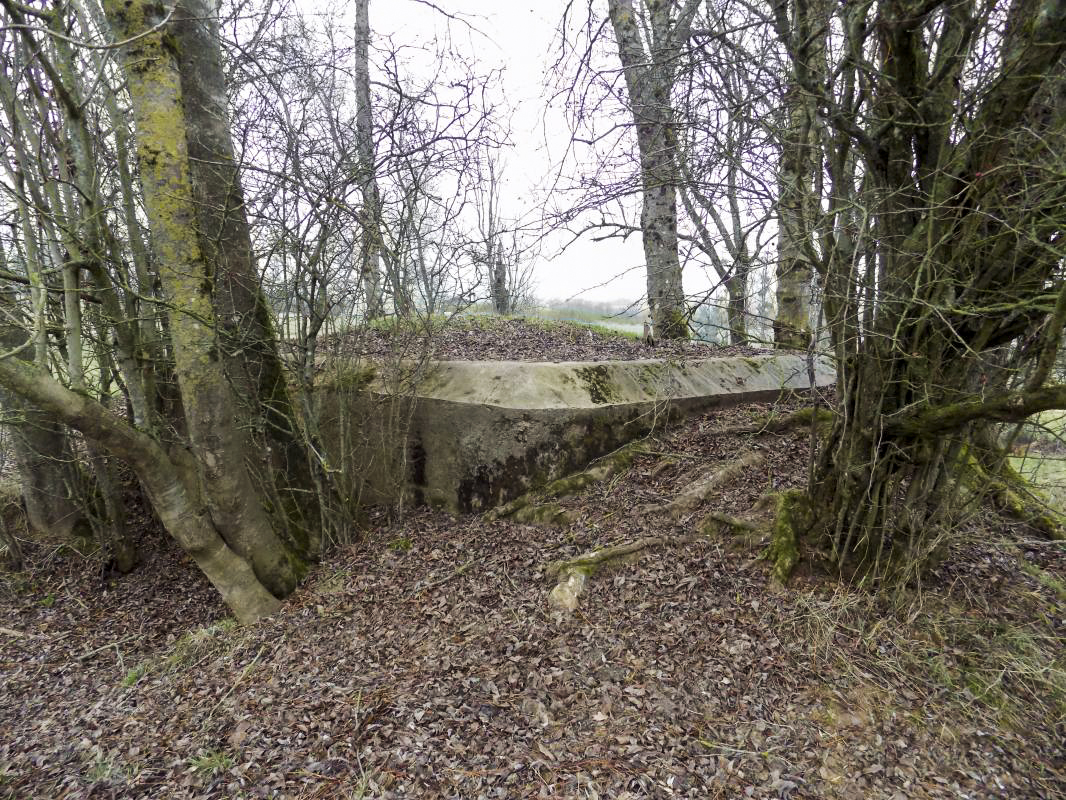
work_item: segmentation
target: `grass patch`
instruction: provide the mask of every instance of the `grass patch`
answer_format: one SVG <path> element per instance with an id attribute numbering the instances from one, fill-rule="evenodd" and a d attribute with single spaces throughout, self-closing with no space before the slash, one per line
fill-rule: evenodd
<path id="1" fill-rule="evenodd" d="M 1035 598 L 1012 587 L 1010 599 L 999 596 L 993 604 L 963 606 L 944 597 L 914 594 L 892 599 L 842 587 L 831 594 L 815 591 L 797 592 L 793 599 L 796 611 L 790 622 L 795 634 L 812 643 L 830 668 L 849 676 L 856 686 L 869 685 L 871 676 L 890 685 L 908 688 L 904 693 L 921 714 L 941 703 L 985 729 L 1051 736 L 1066 715 L 1066 650 L 1063 640 L 1047 622 L 1048 606 L 1025 623 L 999 616 L 997 609 L 1028 606 Z M 840 642 L 855 643 L 841 649 Z"/>
<path id="2" fill-rule="evenodd" d="M 1059 455 L 1044 455 L 1032 449 L 1027 455 L 1009 457 L 1011 466 L 1045 496 L 1050 507 L 1060 513 L 1066 513 L 1066 457 Z"/>
<path id="3" fill-rule="evenodd" d="M 225 651 L 234 649 L 239 642 L 233 634 L 237 631 L 236 619 L 226 618 L 212 625 L 186 632 L 174 644 L 170 652 L 164 657 L 144 661 L 131 668 L 125 673 L 120 682 L 121 688 L 133 688 L 150 672 L 155 671 L 168 674 L 185 670 L 207 658 Z"/>
<path id="4" fill-rule="evenodd" d="M 1055 594 L 1060 603 L 1066 603 L 1066 582 L 1047 571 L 1023 558 L 1019 558 L 1020 564 L 1023 571 L 1035 579 L 1045 587 Z"/>
<path id="5" fill-rule="evenodd" d="M 413 546 L 412 540 L 408 537 L 404 536 L 391 540 L 386 547 L 393 552 L 408 552 Z"/>
<path id="6" fill-rule="evenodd" d="M 604 337 L 623 338 L 638 340 L 643 336 L 642 323 L 635 318 L 620 316 L 608 316 L 580 310 L 579 309 L 538 309 L 535 314 L 517 318 L 528 324 L 542 327 L 550 330 L 573 329 L 577 326 Z"/>
<path id="7" fill-rule="evenodd" d="M 200 777 L 211 777 L 218 773 L 232 768 L 235 762 L 232 757 L 220 751 L 213 750 L 204 752 L 197 756 L 188 759 L 188 763 L 192 771 Z"/>
<path id="8" fill-rule="evenodd" d="M 122 688 L 130 688 L 136 685 L 144 676 L 148 672 L 149 668 L 148 662 L 143 662 L 127 671 L 121 682 Z"/>
<path id="9" fill-rule="evenodd" d="M 342 569 L 320 580 L 314 588 L 315 595 L 322 597 L 334 595 L 343 592 L 351 579 L 350 571 L 346 569 Z"/>
<path id="10" fill-rule="evenodd" d="M 140 762 L 124 763 L 120 760 L 109 757 L 96 749 L 96 753 L 86 765 L 84 771 L 84 775 L 87 781 L 94 783 L 104 782 L 109 783 L 124 783 L 136 779 L 144 768 Z"/>
<path id="11" fill-rule="evenodd" d="M 112 762 L 102 757 L 97 757 L 88 766 L 85 772 L 86 778 L 93 783 L 110 780 L 115 775 L 117 771 Z"/>
<path id="12" fill-rule="evenodd" d="M 237 629 L 237 621 L 232 618 L 227 618 L 212 625 L 188 632 L 178 639 L 164 663 L 167 671 L 176 671 L 190 667 L 205 656 L 217 650 L 222 645 L 229 643 L 229 634 Z"/>

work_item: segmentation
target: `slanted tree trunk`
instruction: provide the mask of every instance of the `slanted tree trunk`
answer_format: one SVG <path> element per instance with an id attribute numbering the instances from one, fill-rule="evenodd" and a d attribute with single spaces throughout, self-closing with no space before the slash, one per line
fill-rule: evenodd
<path id="1" fill-rule="evenodd" d="M 257 576 L 249 562 L 226 544 L 204 506 L 198 500 L 198 487 L 183 479 L 182 472 L 153 438 L 135 429 L 93 400 L 69 390 L 42 372 L 11 358 L 0 359 L 0 385 L 39 407 L 59 421 L 78 430 L 130 464 L 141 479 L 155 510 L 166 529 L 190 555 L 216 588 L 241 622 L 252 622 L 277 610 L 280 604 Z"/>
<path id="2" fill-rule="evenodd" d="M 173 29 L 177 43 L 190 170 L 200 243 L 208 272 L 213 278 L 213 296 L 225 373 L 235 388 L 256 449 L 269 458 L 255 469 L 256 482 L 281 499 L 282 507 L 276 517 L 288 541 L 304 559 L 317 557 L 321 548 L 319 510 L 307 449 L 300 431 L 276 341 L 272 318 L 258 276 L 231 133 L 227 91 L 218 36 L 217 4 L 212 0 L 182 0 Z"/>
<path id="3" fill-rule="evenodd" d="M 641 224 L 647 274 L 647 295 L 655 336 L 661 339 L 682 339 L 688 337 L 688 323 L 678 249 L 677 189 L 680 184 L 677 137 L 671 99 L 678 61 L 699 1 L 687 0 L 675 19 L 671 12 L 674 4 L 668 0 L 645 0 L 650 29 L 650 47 L 645 47 L 633 2 L 629 0 L 609 0 L 608 5 L 636 129 L 641 172 L 642 201 Z"/>
<path id="4" fill-rule="evenodd" d="M 281 538 L 269 511 L 273 505 L 254 482 L 247 465 L 263 457 L 242 425 L 233 388 L 226 374 L 215 323 L 214 274 L 201 249 L 187 142 L 189 138 L 174 37 L 151 29 L 162 21 L 165 9 L 144 0 L 107 0 L 103 7 L 117 39 L 130 41 L 125 53 L 125 66 L 137 133 L 138 159 L 146 213 L 160 265 L 160 279 L 171 310 L 167 317 L 174 348 L 175 369 L 193 452 L 213 527 L 236 556 L 247 562 L 258 582 L 277 597 L 287 596 L 307 569 L 303 558 Z M 168 501 L 170 488 L 153 492 L 160 501 Z M 179 515 L 172 523 L 180 525 L 186 521 Z M 157 509 L 166 524 L 166 511 Z M 197 542 L 206 534 L 196 533 Z"/>

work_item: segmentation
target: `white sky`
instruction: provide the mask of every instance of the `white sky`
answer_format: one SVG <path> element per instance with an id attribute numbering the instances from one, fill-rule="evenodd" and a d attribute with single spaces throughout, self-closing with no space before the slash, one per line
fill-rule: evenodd
<path id="1" fill-rule="evenodd" d="M 509 2 L 505 0 L 435 0 L 438 7 L 468 20 L 476 32 L 415 0 L 372 0 L 368 9 L 372 36 L 391 35 L 396 43 L 411 43 L 450 31 L 457 48 L 472 52 L 481 64 L 503 67 L 502 79 L 505 98 L 512 111 L 511 126 L 514 147 L 505 153 L 505 214 L 528 215 L 543 199 L 543 191 L 551 182 L 568 141 L 568 128 L 559 111 L 547 109 L 547 71 L 556 54 L 555 34 L 565 7 L 564 0 Z M 548 239 L 534 273 L 537 296 L 543 299 L 579 297 L 590 300 L 635 300 L 644 294 L 645 284 L 643 249 L 638 235 L 626 241 L 578 241 L 560 254 L 561 244 L 570 237 L 555 236 Z M 707 277 L 694 270 L 685 274 L 685 290 L 690 293 L 703 290 L 710 283 Z M 583 0 L 576 0 L 577 13 L 582 13 Z"/>

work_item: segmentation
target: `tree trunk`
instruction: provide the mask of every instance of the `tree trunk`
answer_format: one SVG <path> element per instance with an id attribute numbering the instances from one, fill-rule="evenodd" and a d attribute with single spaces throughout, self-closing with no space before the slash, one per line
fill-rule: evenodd
<path id="1" fill-rule="evenodd" d="M 677 156 L 678 146 L 671 97 L 677 64 L 697 3 L 687 2 L 676 20 L 671 19 L 672 3 L 665 0 L 645 0 L 651 20 L 653 46 L 649 54 L 642 40 L 632 0 L 609 0 L 608 9 L 616 40 L 636 129 L 641 172 L 642 198 L 641 226 L 647 273 L 647 297 L 655 335 L 659 339 L 688 339 L 688 323 L 678 249 L 677 192 L 680 180 Z"/>
<path id="2" fill-rule="evenodd" d="M 512 310 L 510 293 L 508 287 L 508 274 L 507 265 L 498 254 L 492 266 L 492 297 L 495 312 L 500 315 L 510 314 Z"/>
<path id="3" fill-rule="evenodd" d="M 380 267 L 382 245 L 381 222 L 381 199 L 375 172 L 376 168 L 369 72 L 369 47 L 370 31 L 368 14 L 369 0 L 356 0 L 355 42 L 354 67 L 356 111 L 356 145 L 360 176 L 359 181 L 363 204 L 358 214 L 361 232 L 360 277 L 365 300 L 366 318 L 371 321 L 382 314 Z"/>
<path id="4" fill-rule="evenodd" d="M 727 294 L 727 315 L 731 345 L 741 345 L 747 343 L 747 322 L 746 305 L 750 267 L 746 264 L 735 264 L 732 273 L 725 283 Z"/>
<path id="5" fill-rule="evenodd" d="M 84 512 L 82 499 L 86 494 L 85 479 L 74 456 L 67 433 L 46 410 L 10 391 L 0 390 L 0 402 L 4 423 L 11 435 L 17 472 L 30 526 L 40 534 L 61 539 L 72 537 L 91 540 L 92 528 Z M 0 350 L 16 359 L 33 364 L 34 350 L 30 331 L 8 320 L 17 313 L 8 293 L 0 293 Z"/>
<path id="6" fill-rule="evenodd" d="M 304 560 L 279 537 L 268 510 L 270 502 L 253 482 L 246 465 L 264 455 L 253 450 L 249 436 L 239 421 L 236 399 L 224 370 L 215 328 L 214 275 L 201 251 L 187 145 L 188 135 L 174 38 L 160 31 L 148 32 L 162 21 L 164 9 L 145 0 L 107 0 L 103 7 L 118 40 L 132 40 L 125 50 L 125 66 L 137 130 L 138 160 L 146 212 L 160 266 L 160 276 L 166 299 L 173 310 L 168 315 L 174 348 L 175 368 L 189 433 L 213 524 L 235 553 L 250 564 L 259 581 L 279 598 L 290 593 L 306 570 Z"/>
<path id="7" fill-rule="evenodd" d="M 686 159 L 681 158 L 681 175 L 685 182 L 680 188 L 682 203 L 695 230 L 699 246 L 705 256 L 709 259 L 717 277 L 727 292 L 727 320 L 731 345 L 738 345 L 747 343 L 747 301 L 748 287 L 751 271 L 751 263 L 740 213 L 740 206 L 736 196 L 736 164 L 732 161 L 728 167 L 728 185 L 731 190 L 730 203 L 731 229 L 727 228 L 712 200 L 703 193 L 689 167 Z M 728 267 L 717 251 L 717 245 L 700 213 L 701 209 L 715 224 L 732 261 Z"/>
<path id="8" fill-rule="evenodd" d="M 71 448 L 66 431 L 54 421 L 53 416 L 8 392 L 3 392 L 0 396 L 7 428 L 11 434 L 16 465 L 29 522 L 33 529 L 43 535 L 60 539 L 76 538 L 92 542 L 93 531 L 82 506 L 82 497 L 86 492 L 86 476 L 82 474 Z"/>
<path id="9" fill-rule="evenodd" d="M 1066 187 L 1060 179 L 1066 147 L 1066 106 L 1063 102 L 1066 6 L 1062 0 L 1015 0 L 1009 9 L 1005 33 L 992 35 L 993 45 L 973 40 L 975 6 L 971 3 L 929 4 L 918 14 L 910 3 L 896 1 L 880 4 L 876 26 L 863 19 L 846 21 L 843 53 L 867 47 L 880 54 L 877 86 L 864 113 L 893 132 L 874 141 L 851 118 L 834 117 L 839 139 L 861 159 L 864 211 L 875 218 L 876 252 L 865 268 L 876 271 L 876 314 L 861 314 L 856 300 L 866 288 L 855 264 L 858 252 L 845 219 L 826 240 L 826 308 L 838 354 L 838 421 L 821 453 L 809 493 L 815 534 L 824 534 L 840 567 L 878 576 L 920 566 L 938 538 L 963 510 L 956 497 L 981 449 L 989 421 L 1022 420 L 1039 410 L 1066 406 L 1066 385 L 1046 385 L 1066 321 L 1066 284 L 1062 277 L 1060 244 L 1066 225 Z M 999 47 L 997 73 L 989 75 L 979 105 L 960 107 L 954 99 L 971 47 Z M 1012 385 L 1007 385 L 1003 348 L 1011 352 Z M 928 16 L 939 12 L 932 43 Z M 809 82 L 803 88 L 813 94 L 821 89 Z"/>
<path id="10" fill-rule="evenodd" d="M 819 2 L 800 3 L 795 0 L 780 0 L 774 5 L 776 34 L 794 55 L 784 99 L 784 126 L 780 140 L 781 153 L 778 169 L 778 255 L 776 267 L 776 296 L 777 308 L 773 326 L 775 345 L 784 349 L 807 349 L 811 335 L 811 285 L 814 273 L 811 257 L 813 250 L 813 217 L 818 201 L 814 193 L 814 180 L 820 165 L 817 146 L 813 97 L 804 87 L 822 83 L 825 70 L 825 40 L 828 15 Z"/>
<path id="11" fill-rule="evenodd" d="M 214 305 L 226 372 L 244 406 L 242 417 L 251 430 L 258 451 L 270 454 L 267 462 L 255 470 L 257 482 L 268 486 L 268 494 L 280 496 L 282 507 L 276 516 L 289 542 L 303 558 L 316 558 L 321 549 L 319 510 L 308 454 L 299 428 L 283 366 L 278 353 L 274 326 L 257 271 L 230 127 L 230 117 L 218 35 L 217 6 L 213 0 L 182 0 L 175 27 L 190 169 L 200 243 L 209 274 L 214 276 Z"/>

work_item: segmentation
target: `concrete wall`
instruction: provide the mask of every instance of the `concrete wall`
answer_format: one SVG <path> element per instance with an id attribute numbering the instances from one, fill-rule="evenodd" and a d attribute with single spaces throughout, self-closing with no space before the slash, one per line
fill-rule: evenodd
<path id="1" fill-rule="evenodd" d="M 341 391 L 334 385 L 321 387 L 318 401 L 330 462 L 349 476 L 351 500 L 366 504 L 395 503 L 403 493 L 413 503 L 425 503 L 458 511 L 479 511 L 498 505 L 553 479 L 585 467 L 590 461 L 679 418 L 725 405 L 777 398 L 783 393 L 810 389 L 806 360 L 797 355 L 768 355 L 683 362 L 658 361 L 533 363 L 523 362 L 441 362 L 420 382 L 414 396 L 398 397 L 388 394 L 378 379 L 358 391 Z M 836 379 L 828 362 L 814 363 L 814 385 L 829 386 Z"/>

